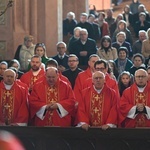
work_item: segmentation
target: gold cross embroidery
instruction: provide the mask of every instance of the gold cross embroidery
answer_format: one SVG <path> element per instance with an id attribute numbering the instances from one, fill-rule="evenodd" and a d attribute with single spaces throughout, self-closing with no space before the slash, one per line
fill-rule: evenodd
<path id="1" fill-rule="evenodd" d="M 37 77 L 33 77 L 33 82 L 35 83 L 37 79 Z"/>
<path id="2" fill-rule="evenodd" d="M 5 106 L 4 104 L 5 109 L 11 108 L 10 107 L 10 105 L 8 105 L 8 102 Z"/>
<path id="3" fill-rule="evenodd" d="M 96 107 L 95 109 L 94 109 L 95 114 L 96 113 L 100 110 Z"/>
<path id="4" fill-rule="evenodd" d="M 4 93 L 6 94 L 5 95 L 8 97 L 12 94 L 8 91 Z"/>
<path id="5" fill-rule="evenodd" d="M 140 100 L 145 97 L 140 93 L 140 95 L 138 97 Z"/>
<path id="6" fill-rule="evenodd" d="M 98 101 L 100 97 L 97 95 L 94 97 L 96 101 Z"/>

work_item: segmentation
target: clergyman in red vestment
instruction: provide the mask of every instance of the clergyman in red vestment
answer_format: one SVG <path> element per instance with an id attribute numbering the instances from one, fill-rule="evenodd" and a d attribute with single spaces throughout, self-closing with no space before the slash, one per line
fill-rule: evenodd
<path id="1" fill-rule="evenodd" d="M 28 118 L 29 114 L 28 106 L 27 101 L 28 103 L 28 94 L 27 89 L 17 84 L 16 80 L 15 82 L 16 74 L 12 69 L 6 69 L 4 73 L 3 80 L 0 84 L 0 124 L 3 125 L 13 125 L 26 126 L 28 122 Z"/>
<path id="2" fill-rule="evenodd" d="M 146 127 L 150 127 L 150 86 L 148 82 L 148 76 L 147 72 L 143 69 L 140 69 L 135 72 L 135 83 L 128 88 L 124 91 L 122 96 L 120 100 L 120 105 L 119 109 L 120 115 L 120 122 L 121 126 L 127 128 Z"/>
<path id="3" fill-rule="evenodd" d="M 41 68 L 41 63 L 42 65 L 41 61 L 41 57 L 37 55 L 33 55 L 35 56 L 32 56 L 30 64 L 31 65 L 31 69 L 27 72 L 21 76 L 20 81 L 21 79 L 21 82 L 25 83 L 28 87 L 29 88 L 29 92 L 31 92 L 34 85 L 36 83 L 42 80 L 43 75 L 44 77 L 45 72 L 43 68 Z"/>
<path id="4" fill-rule="evenodd" d="M 105 83 L 105 77 L 104 73 L 100 72 L 101 71 L 96 71 L 93 75 L 92 77 L 93 85 L 87 88 L 82 91 L 82 99 L 78 106 L 77 118 L 76 121 L 79 127 L 80 125 L 83 129 L 88 130 L 89 127 L 99 127 L 105 130 L 109 128 L 117 127 L 117 98 L 118 98 L 115 92 L 115 91 L 108 87 Z"/>
<path id="5" fill-rule="evenodd" d="M 75 100 L 73 92 L 70 86 L 65 83 L 67 82 L 62 81 L 59 77 L 57 68 L 52 67 L 48 67 L 46 70 L 46 76 L 43 80 L 43 81 L 38 83 L 34 86 L 30 96 L 29 97 L 29 106 L 31 115 L 31 119 L 34 119 L 34 125 L 37 126 L 59 126 L 64 127 L 71 126 L 71 120 L 75 107 Z"/>

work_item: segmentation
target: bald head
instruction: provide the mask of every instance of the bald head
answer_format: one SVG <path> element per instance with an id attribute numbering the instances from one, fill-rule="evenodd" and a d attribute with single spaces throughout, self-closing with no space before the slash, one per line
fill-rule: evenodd
<path id="1" fill-rule="evenodd" d="M 16 76 L 15 70 L 14 72 L 12 69 L 7 69 L 4 71 L 3 80 L 6 85 L 12 85 L 14 83 Z"/>
<path id="2" fill-rule="evenodd" d="M 57 68 L 53 67 L 48 67 L 46 70 L 46 79 L 48 83 L 50 86 L 54 86 L 56 84 L 58 77 L 58 72 Z"/>

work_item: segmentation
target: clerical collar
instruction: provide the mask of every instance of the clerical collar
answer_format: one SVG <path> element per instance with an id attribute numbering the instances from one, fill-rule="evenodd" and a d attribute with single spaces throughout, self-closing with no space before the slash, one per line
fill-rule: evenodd
<path id="1" fill-rule="evenodd" d="M 63 59 L 65 56 L 65 52 L 64 55 L 59 55 L 58 53 L 58 57 L 61 59 Z"/>
<path id="2" fill-rule="evenodd" d="M 147 84 L 143 87 L 139 87 L 137 86 L 139 92 L 143 92 L 145 88 L 147 85 Z"/>
<path id="3" fill-rule="evenodd" d="M 100 94 L 104 86 L 99 90 L 96 89 L 94 85 L 93 86 L 95 91 L 99 94 Z"/>
<path id="4" fill-rule="evenodd" d="M 38 71 L 32 71 L 34 76 L 37 76 L 41 70 L 40 68 Z"/>
<path id="5" fill-rule="evenodd" d="M 10 90 L 13 85 L 12 83 L 12 85 L 8 85 L 4 83 L 5 88 L 6 90 Z"/>

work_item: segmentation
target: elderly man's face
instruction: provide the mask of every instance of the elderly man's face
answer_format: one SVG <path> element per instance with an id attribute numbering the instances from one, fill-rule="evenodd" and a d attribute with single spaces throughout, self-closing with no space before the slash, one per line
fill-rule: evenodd
<path id="1" fill-rule="evenodd" d="M 50 69 L 48 71 L 47 69 L 46 75 L 46 79 L 48 83 L 50 86 L 54 86 L 56 84 L 58 77 L 58 73 L 57 75 L 56 70 L 52 69 L 54 70 Z"/>
<path id="2" fill-rule="evenodd" d="M 86 41 L 88 37 L 88 33 L 84 31 L 80 31 L 80 37 L 81 41 Z"/>
<path id="3" fill-rule="evenodd" d="M 93 75 L 92 80 L 93 78 L 93 83 L 96 89 L 98 90 L 102 89 L 103 86 L 105 82 L 105 77 L 103 73 L 99 71 L 96 71 Z"/>
<path id="4" fill-rule="evenodd" d="M 146 72 L 142 70 L 138 70 L 137 72 L 136 70 L 135 77 L 135 83 L 136 83 L 138 87 L 143 87 L 147 84 L 148 78 L 148 76 Z"/>
<path id="5" fill-rule="evenodd" d="M 16 75 L 14 72 L 9 70 L 10 71 L 5 71 L 3 76 L 3 80 L 6 85 L 12 85 L 14 83 Z"/>

